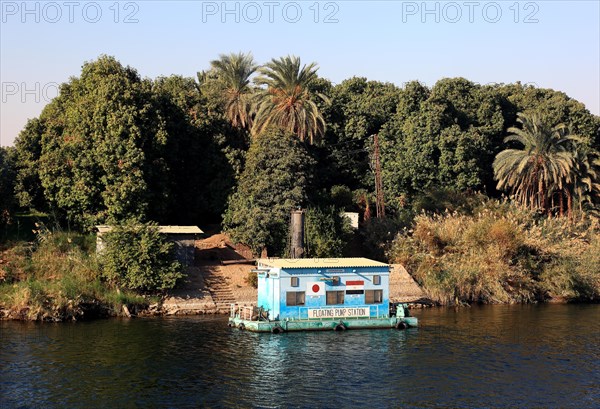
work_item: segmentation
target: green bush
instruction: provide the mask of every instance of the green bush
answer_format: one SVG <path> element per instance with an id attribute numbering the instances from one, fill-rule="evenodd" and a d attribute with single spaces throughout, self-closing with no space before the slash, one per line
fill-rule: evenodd
<path id="1" fill-rule="evenodd" d="M 163 291 L 175 287 L 179 279 L 183 277 L 181 264 L 175 260 L 173 252 L 173 243 L 169 242 L 159 233 L 158 226 L 154 223 L 141 224 L 136 222 L 129 222 L 120 226 L 116 226 L 102 237 L 105 245 L 101 255 L 102 271 L 104 277 L 115 285 L 122 286 L 128 289 L 149 292 Z"/>
<path id="2" fill-rule="evenodd" d="M 223 218 L 223 227 L 235 243 L 242 243 L 250 247 L 254 255 L 260 255 L 264 248 L 268 249 L 269 256 L 281 256 L 285 254 L 288 244 L 290 216 L 291 211 L 307 202 L 307 186 L 309 186 L 310 170 L 314 163 L 303 144 L 293 135 L 272 127 L 254 138 L 248 152 L 246 165 L 241 175 L 235 192 L 229 197 L 228 206 Z"/>
<path id="3" fill-rule="evenodd" d="M 325 208 L 311 208 L 307 209 L 305 222 L 306 242 L 306 256 L 319 258 L 326 257 L 339 257 L 343 256 L 343 251 L 352 234 L 352 231 L 348 219 L 340 215 L 341 210 L 333 205 Z"/>
<path id="4" fill-rule="evenodd" d="M 249 285 L 254 288 L 258 288 L 258 276 L 256 272 L 248 272 L 247 276 L 244 279 L 245 282 Z"/>

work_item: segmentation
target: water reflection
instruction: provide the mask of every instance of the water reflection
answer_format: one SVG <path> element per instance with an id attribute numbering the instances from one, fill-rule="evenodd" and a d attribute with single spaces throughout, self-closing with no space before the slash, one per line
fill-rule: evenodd
<path id="1" fill-rule="evenodd" d="M 77 324 L 45 325 L 0 322 L 0 408 L 23 407 L 134 407 L 363 407 L 368 408 L 391 407 L 600 407 L 600 306 L 549 306 L 495 306 L 476 308 L 422 310 L 416 313 L 423 327 L 404 331 L 388 330 L 273 334 L 255 334 L 227 328 L 223 317 L 199 317 L 168 319 L 111 320 Z"/>

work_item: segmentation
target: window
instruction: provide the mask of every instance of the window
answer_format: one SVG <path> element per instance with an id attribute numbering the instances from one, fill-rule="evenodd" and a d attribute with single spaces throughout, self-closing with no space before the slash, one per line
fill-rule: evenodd
<path id="1" fill-rule="evenodd" d="M 301 291 L 303 292 L 287 292 L 286 295 L 286 306 L 297 306 L 304 305 L 305 303 L 305 292 Z"/>
<path id="2" fill-rule="evenodd" d="M 299 287 L 299 277 L 291 277 L 291 287 Z"/>
<path id="3" fill-rule="evenodd" d="M 381 276 L 377 275 L 374 275 L 373 278 L 373 284 L 376 285 L 380 285 L 381 283 Z"/>
<path id="4" fill-rule="evenodd" d="M 343 304 L 344 302 L 344 291 L 327 291 L 326 294 L 326 304 L 328 305 Z"/>
<path id="5" fill-rule="evenodd" d="M 377 304 L 382 303 L 383 297 L 383 291 L 381 290 L 366 290 L 365 293 L 365 304 Z"/>

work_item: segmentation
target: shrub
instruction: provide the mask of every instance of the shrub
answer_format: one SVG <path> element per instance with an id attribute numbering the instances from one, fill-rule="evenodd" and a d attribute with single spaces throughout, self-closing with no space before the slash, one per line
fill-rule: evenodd
<path id="1" fill-rule="evenodd" d="M 257 288 L 258 286 L 258 277 L 257 273 L 253 272 L 248 272 L 247 276 L 244 279 L 245 282 L 249 285 L 254 288 Z"/>
<path id="2" fill-rule="evenodd" d="M 106 247 L 102 251 L 101 259 L 103 276 L 112 283 L 133 290 L 148 292 L 164 291 L 174 287 L 179 279 L 183 277 L 181 264 L 174 260 L 173 243 L 169 242 L 159 233 L 158 226 L 154 223 L 140 224 L 136 222 L 130 222 L 116 227 L 102 237 Z"/>
<path id="3" fill-rule="evenodd" d="M 307 257 L 341 257 L 345 246 L 351 237 L 352 231 L 348 220 L 340 215 L 341 210 L 333 206 L 323 208 L 307 208 L 305 221 L 306 241 L 306 253 Z"/>

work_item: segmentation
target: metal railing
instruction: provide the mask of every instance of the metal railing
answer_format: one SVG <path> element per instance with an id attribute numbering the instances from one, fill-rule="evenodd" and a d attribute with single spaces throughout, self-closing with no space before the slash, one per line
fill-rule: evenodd
<path id="1" fill-rule="evenodd" d="M 254 316 L 258 316 L 258 311 L 256 305 L 252 304 L 248 305 L 239 305 L 233 302 L 230 306 L 230 317 L 233 318 L 237 317 L 244 320 L 252 320 Z"/>

